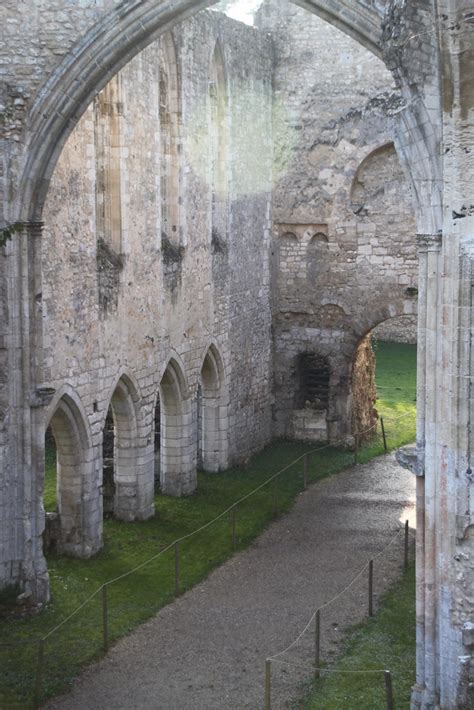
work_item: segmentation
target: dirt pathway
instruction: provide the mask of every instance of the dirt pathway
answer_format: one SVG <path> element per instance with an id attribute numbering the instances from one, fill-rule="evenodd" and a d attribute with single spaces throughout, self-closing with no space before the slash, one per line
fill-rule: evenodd
<path id="1" fill-rule="evenodd" d="M 414 510 L 414 477 L 396 464 L 393 454 L 350 469 L 317 483 L 299 497 L 292 510 L 268 528 L 251 547 L 235 556 L 202 582 L 113 647 L 105 659 L 88 669 L 76 682 L 70 694 L 56 699 L 47 705 L 48 709 L 87 710 L 91 709 L 228 710 L 258 709 L 263 707 L 263 672 L 265 658 L 281 651 L 297 637 L 314 610 L 342 590 L 369 559 L 381 551 Z M 362 619 L 367 607 L 367 576 L 365 572 L 357 583 L 322 614 L 323 657 L 327 659 L 337 652 L 343 628 Z M 311 670 L 277 665 L 274 673 L 273 708 L 283 708 L 301 692 L 301 685 L 311 674 Z M 375 591 L 378 596 L 401 571 L 403 540 L 402 535 L 377 559 L 375 566 Z M 310 630 L 284 658 L 292 663 L 308 665 L 312 659 L 312 634 Z"/>

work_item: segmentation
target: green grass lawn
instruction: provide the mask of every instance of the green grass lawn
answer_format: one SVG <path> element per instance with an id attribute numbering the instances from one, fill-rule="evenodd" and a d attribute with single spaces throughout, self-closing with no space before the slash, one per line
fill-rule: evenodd
<path id="1" fill-rule="evenodd" d="M 403 577 L 382 599 L 379 612 L 365 623 L 353 629 L 347 640 L 343 656 L 335 667 L 340 671 L 369 670 L 387 669 L 391 671 L 395 705 L 397 710 L 408 709 L 411 688 L 415 680 L 415 572 L 413 562 Z M 313 688 L 303 704 L 304 710 L 379 710 L 386 707 L 386 698 L 383 674 L 328 674 L 313 684 Z"/>
<path id="2" fill-rule="evenodd" d="M 234 502 L 251 491 L 288 463 L 314 449 L 314 445 L 291 442 L 276 442 L 254 457 L 246 470 L 233 469 L 221 474 L 198 474 L 198 491 L 192 496 L 180 499 L 157 495 L 156 500 L 156 515 L 150 522 L 124 523 L 113 520 L 104 521 L 104 549 L 91 560 L 76 560 L 54 555 L 48 555 L 52 599 L 42 613 L 30 618 L 0 619 L 0 645 L 6 641 L 28 641 L 40 638 L 65 619 L 105 582 L 123 574 L 155 555 L 175 539 L 195 530 L 218 515 Z M 45 646 L 45 667 L 42 683 L 42 697 L 48 697 L 64 689 L 84 665 L 102 654 L 101 596 L 97 594 L 71 619 L 48 639 Z M 174 554 L 171 550 L 137 572 L 109 587 L 109 633 L 112 640 L 128 632 L 174 598 Z M 415 428 L 414 373 L 416 360 L 415 347 L 379 344 L 377 350 L 378 365 L 377 381 L 382 396 L 377 407 L 385 419 L 389 448 L 413 441 Z M 273 496 L 273 484 L 264 488 L 240 505 L 237 511 L 237 548 L 242 549 L 262 531 L 274 516 L 274 499 L 277 514 L 287 511 L 302 488 L 303 468 L 301 460 L 277 479 Z M 230 515 L 226 516 L 181 545 L 181 591 L 191 587 L 232 554 Z M 25 707 L 33 694 L 38 646 L 25 644 L 11 649 L 0 648 L 0 708 Z M 354 453 L 330 447 L 311 456 L 310 480 L 315 481 L 352 464 Z M 46 509 L 53 510 L 55 505 L 54 454 L 47 457 Z M 359 453 L 361 462 L 383 452 L 382 440 L 379 435 Z"/>

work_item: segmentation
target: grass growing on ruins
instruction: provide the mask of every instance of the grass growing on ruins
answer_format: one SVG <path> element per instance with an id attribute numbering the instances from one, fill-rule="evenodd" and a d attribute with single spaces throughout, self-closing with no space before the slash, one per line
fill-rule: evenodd
<path id="1" fill-rule="evenodd" d="M 413 562 L 403 577 L 382 599 L 378 613 L 363 624 L 352 629 L 346 642 L 344 655 L 333 668 L 343 671 L 389 669 L 392 673 L 392 677 L 395 705 L 399 709 L 404 708 L 408 710 L 411 687 L 415 680 L 415 571 Z M 386 707 L 386 700 L 383 674 L 366 675 L 360 674 L 328 674 L 320 680 L 314 683 L 313 689 L 304 703 L 305 710 L 338 710 L 349 707 L 353 710 L 377 710 Z"/>
<path id="2" fill-rule="evenodd" d="M 8 618 L 0 620 L 0 642 L 34 640 L 44 635 L 69 615 L 105 582 L 123 574 L 154 555 L 175 539 L 200 527 L 290 462 L 315 447 L 307 444 L 281 441 L 273 444 L 254 457 L 246 469 L 233 469 L 221 474 L 199 473 L 198 489 L 195 495 L 180 499 L 157 495 L 156 500 L 156 515 L 150 522 L 124 523 L 113 520 L 104 521 L 104 549 L 91 560 L 76 560 L 54 555 L 48 557 L 52 596 L 51 603 L 38 615 L 25 618 Z M 101 596 L 97 595 L 76 615 L 46 642 L 42 697 L 50 696 L 64 689 L 86 663 L 102 654 Z M 118 639 L 174 598 L 174 554 L 171 550 L 137 572 L 109 587 L 109 632 L 111 640 Z M 414 381 L 415 347 L 379 344 L 377 379 L 381 395 L 377 408 L 385 418 L 390 449 L 413 440 L 415 423 Z M 239 506 L 237 513 L 237 548 L 244 549 L 267 525 L 274 517 L 273 500 L 278 514 L 287 511 L 302 488 L 303 468 L 300 462 L 277 480 L 274 499 L 271 486 L 266 487 Z M 226 516 L 212 526 L 181 545 L 181 591 L 190 588 L 233 553 L 230 516 Z M 0 649 L 0 708 L 14 707 L 15 701 L 23 707 L 33 695 L 37 656 L 37 645 L 25 645 L 9 649 Z M 310 480 L 315 481 L 353 464 L 354 453 L 330 447 L 311 457 Z M 360 452 L 361 461 L 383 452 L 382 437 L 378 437 Z M 47 489 L 52 504 L 55 487 L 54 457 L 47 459 Z M 401 415 L 407 419 L 395 421 Z"/>

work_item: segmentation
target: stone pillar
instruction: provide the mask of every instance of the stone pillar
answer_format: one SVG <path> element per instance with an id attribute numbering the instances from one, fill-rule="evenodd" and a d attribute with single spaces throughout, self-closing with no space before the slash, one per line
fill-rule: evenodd
<path id="1" fill-rule="evenodd" d="M 42 498 L 44 475 L 44 441 L 42 420 L 45 405 L 49 403 L 52 392 L 41 387 L 42 377 L 41 251 L 42 223 L 26 223 L 20 231 L 14 234 L 7 247 L 8 261 L 7 287 L 9 311 L 9 330 L 8 334 L 9 368 L 8 471 L 5 472 L 7 493 L 10 503 L 11 537 L 2 548 L 2 562 L 12 565 L 9 583 L 17 584 L 38 603 L 47 601 L 49 597 L 49 580 L 42 548 L 42 536 L 45 519 Z"/>
<path id="2" fill-rule="evenodd" d="M 417 546 L 416 550 L 417 564 L 416 582 L 417 586 L 416 630 L 417 644 L 417 675 L 412 697 L 413 706 L 419 708 L 422 696 L 431 695 L 427 688 L 433 688 L 435 677 L 435 627 L 436 612 L 435 603 L 435 571 L 436 545 L 434 536 L 436 528 L 436 477 L 433 459 L 436 440 L 436 401 L 437 391 L 436 372 L 437 366 L 438 310 L 441 234 L 429 235 L 418 235 L 419 257 L 419 309 L 418 332 L 417 388 Z M 435 698 L 430 697 L 429 703 Z"/>

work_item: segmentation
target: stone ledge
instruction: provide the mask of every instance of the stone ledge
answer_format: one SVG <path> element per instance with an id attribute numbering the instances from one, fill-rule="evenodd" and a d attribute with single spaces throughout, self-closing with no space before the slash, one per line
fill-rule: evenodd
<path id="1" fill-rule="evenodd" d="M 418 452 L 415 446 L 410 447 L 405 447 L 398 449 L 394 454 L 399 465 L 415 474 L 417 476 L 424 477 L 424 470 L 422 465 L 419 460 Z"/>

